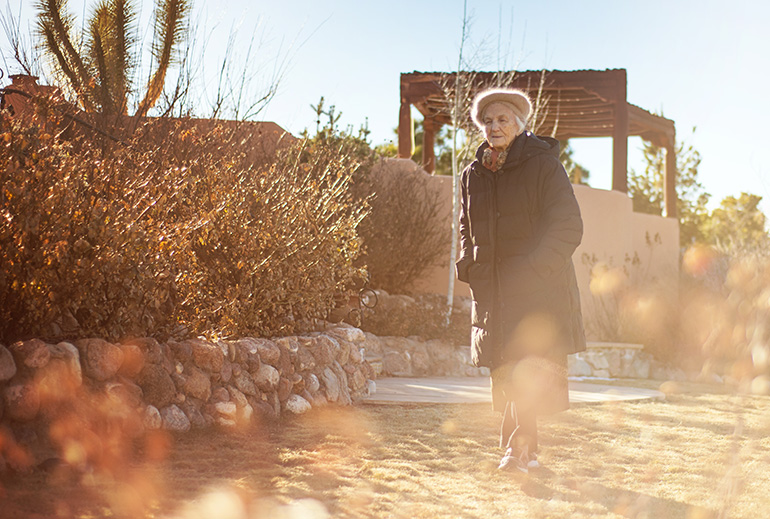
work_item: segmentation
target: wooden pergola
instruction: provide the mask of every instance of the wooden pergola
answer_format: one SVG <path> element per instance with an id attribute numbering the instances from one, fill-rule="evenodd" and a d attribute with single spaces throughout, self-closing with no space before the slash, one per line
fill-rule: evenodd
<path id="1" fill-rule="evenodd" d="M 561 140 L 586 137 L 613 137 L 613 157 L 612 190 L 627 193 L 627 172 L 628 136 L 638 136 L 666 150 L 664 204 L 666 217 L 676 217 L 676 159 L 674 122 L 631 104 L 627 102 L 627 75 L 625 69 L 608 70 L 554 71 L 533 71 L 515 72 L 506 86 L 527 91 L 535 105 L 535 129 L 538 134 L 551 136 Z M 435 171 L 435 136 L 442 126 L 451 123 L 451 89 L 445 86 L 455 84 L 456 73 L 414 72 L 401 74 L 400 92 L 401 96 L 399 123 L 399 158 L 410 158 L 412 153 L 413 129 L 410 106 L 415 106 L 424 118 L 423 167 L 430 172 Z M 480 91 L 496 84 L 499 74 L 492 72 L 462 73 L 472 78 L 463 106 Z M 472 124 L 466 112 L 463 124 Z"/>

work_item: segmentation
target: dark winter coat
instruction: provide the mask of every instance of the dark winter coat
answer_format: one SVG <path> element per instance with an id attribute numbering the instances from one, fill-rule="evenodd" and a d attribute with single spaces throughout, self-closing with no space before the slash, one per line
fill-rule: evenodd
<path id="1" fill-rule="evenodd" d="M 504 165 L 495 173 L 482 165 L 481 157 L 488 144 L 484 143 L 477 152 L 475 161 L 463 171 L 461 179 L 462 201 L 460 219 L 461 256 L 456 266 L 458 279 L 470 284 L 473 299 L 472 314 L 472 350 L 474 364 L 494 369 L 504 364 L 515 362 L 531 354 L 546 356 L 573 353 L 585 350 L 585 339 L 576 277 L 571 257 L 582 238 L 582 220 L 572 186 L 560 161 L 558 141 L 524 132 L 513 141 Z"/>

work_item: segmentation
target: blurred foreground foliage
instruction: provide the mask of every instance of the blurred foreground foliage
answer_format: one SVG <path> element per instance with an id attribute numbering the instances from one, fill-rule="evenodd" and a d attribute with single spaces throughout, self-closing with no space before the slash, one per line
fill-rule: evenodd
<path id="1" fill-rule="evenodd" d="M 753 385 L 745 388 L 759 394 L 770 394 L 770 261 L 765 254 L 735 249 L 722 249 L 700 245 L 689 248 L 683 257 L 683 277 L 680 297 L 682 302 L 680 315 L 681 357 L 699 361 L 703 375 L 717 375 L 731 379 L 737 383 Z"/>
<path id="2" fill-rule="evenodd" d="M 231 130 L 216 124 L 206 131 L 172 120 L 149 122 L 136 133 L 128 146 L 96 141 L 91 137 L 60 138 L 64 123 L 56 114 L 40 104 L 35 115 L 25 122 L 0 113 L 0 341 L 7 342 L 33 336 L 51 339 L 79 336 L 96 336 L 111 340 L 134 336 L 171 337 L 189 335 L 265 335 L 290 333 L 306 320 L 325 316 L 339 293 L 360 282 L 363 274 L 356 261 L 362 250 L 356 228 L 369 211 L 366 203 L 354 203 L 351 180 L 361 164 L 351 150 L 333 141 L 299 139 L 280 148 L 271 164 L 261 164 L 249 159 Z"/>
<path id="3" fill-rule="evenodd" d="M 590 300 L 593 319 L 587 322 L 586 330 L 593 340 L 640 343 L 659 360 L 699 374 L 706 381 L 725 380 L 748 391 L 761 394 L 770 394 L 770 261 L 765 254 L 745 249 L 695 245 L 684 250 L 680 274 L 668 280 L 651 276 L 645 269 L 646 261 L 635 256 L 618 265 L 584 254 L 583 261 L 591 269 Z"/>

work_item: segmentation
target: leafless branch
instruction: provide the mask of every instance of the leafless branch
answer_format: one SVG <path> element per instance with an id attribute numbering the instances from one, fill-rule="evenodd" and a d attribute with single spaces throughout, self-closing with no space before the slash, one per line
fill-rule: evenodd
<path id="1" fill-rule="evenodd" d="M 21 14 L 15 14 L 8 1 L 6 5 L 6 10 L 5 14 L 0 13 L 0 23 L 12 53 L 12 58 L 21 69 L 22 72 L 28 75 L 39 75 L 39 56 L 31 42 L 28 34 L 26 39 L 21 30 Z M 4 66 L 6 70 L 10 69 L 6 60 L 6 56 L 3 55 Z M 21 0 L 18 13 L 21 13 Z"/>

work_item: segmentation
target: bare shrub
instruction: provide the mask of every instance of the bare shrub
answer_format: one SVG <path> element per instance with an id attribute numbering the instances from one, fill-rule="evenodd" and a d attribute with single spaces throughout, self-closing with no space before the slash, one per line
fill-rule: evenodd
<path id="1" fill-rule="evenodd" d="M 349 127 L 346 131 L 340 131 L 337 126 L 341 114 L 333 104 L 326 109 L 323 96 L 318 104 L 313 107 L 317 118 L 316 135 L 309 141 L 314 145 L 330 146 L 338 149 L 340 154 L 349 155 L 360 165 L 354 177 L 353 190 L 357 205 L 370 205 L 371 211 L 357 228 L 365 249 L 359 264 L 368 271 L 369 286 L 395 294 L 406 294 L 410 292 L 415 281 L 432 267 L 441 264 L 449 250 L 449 205 L 443 202 L 435 178 L 427 174 L 412 161 L 377 158 L 367 141 L 368 129 L 363 125 L 356 136 Z"/>
<path id="2" fill-rule="evenodd" d="M 95 335 L 111 340 L 133 335 L 236 334 L 273 334 L 290 332 L 304 320 L 325 315 L 336 295 L 361 275 L 355 264 L 360 248 L 356 227 L 366 213 L 366 205 L 354 204 L 350 187 L 358 163 L 336 147 L 299 141 L 280 152 L 274 164 L 255 164 L 232 133 L 218 126 L 201 132 L 180 122 L 164 129 L 162 141 L 150 127 L 138 134 L 130 146 L 105 145 L 80 137 L 74 143 L 57 139 L 55 115 L 40 107 L 32 122 L 11 119 L 6 113 L 0 114 L 0 296 L 0 340 L 8 341 L 30 336 L 57 338 Z"/>
<path id="3" fill-rule="evenodd" d="M 362 223 L 360 231 L 366 251 L 365 258 L 372 286 L 394 294 L 409 293 L 414 282 L 429 269 L 442 264 L 449 252 L 450 228 L 447 221 L 449 208 L 442 200 L 440 192 L 432 182 L 431 178 L 410 161 L 382 159 L 369 175 L 366 186 L 370 193 L 371 214 Z"/>

